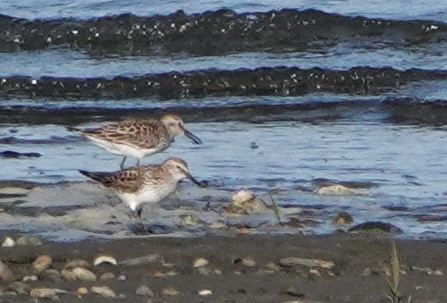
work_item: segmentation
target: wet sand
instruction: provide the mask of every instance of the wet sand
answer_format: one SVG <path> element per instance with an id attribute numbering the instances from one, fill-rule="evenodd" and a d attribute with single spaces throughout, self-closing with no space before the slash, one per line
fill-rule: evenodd
<path id="1" fill-rule="evenodd" d="M 65 244 L 52 242 L 37 247 L 21 246 L 1 249 L 1 258 L 19 279 L 29 273 L 32 261 L 39 255 L 47 254 L 52 256 L 51 275 L 44 272 L 37 274 L 39 281 L 25 282 L 32 288 L 49 287 L 69 291 L 58 296 L 64 302 L 300 302 L 387 302 L 386 295 L 388 291 L 386 265 L 390 258 L 391 239 L 381 237 L 340 234 L 326 237 L 308 236 L 256 236 L 248 235 L 226 236 L 206 236 L 195 238 L 140 238 L 106 241 L 94 239 Z M 445 261 L 446 243 L 433 241 L 396 240 L 401 262 L 401 295 L 412 296 L 412 302 L 444 302 L 447 298 L 444 274 L 447 266 Z M 85 259 L 89 264 L 85 266 L 99 276 L 106 272 L 112 272 L 115 276 L 109 280 L 87 281 L 67 281 L 57 276 L 68 262 L 77 258 Z M 329 265 L 309 267 L 300 265 L 288 266 L 280 265 L 282 258 L 297 257 L 331 261 L 336 265 L 328 270 Z M 118 265 L 103 264 L 92 266 L 93 259 L 103 252 L 116 258 Z M 0 302 L 36 302 L 28 295 L 15 295 L 8 293 L 0 298 Z M 106 298 L 90 292 L 92 286 L 107 286 L 115 292 L 116 298 Z M 153 256 L 152 261 L 134 266 L 125 264 L 128 260 L 143 256 Z M 149 287 L 154 296 L 138 296 L 135 290 L 143 284 Z M 210 263 L 198 269 L 193 269 L 193 261 L 199 257 L 206 258 Z M 76 290 L 86 286 L 88 293 L 77 298 Z M 201 290 L 211 290 L 212 295 L 202 297 L 197 293 Z M 4 292 L 12 282 L 2 282 L 0 288 Z M 170 288 L 174 289 L 179 293 L 169 297 Z M 116 281 L 120 275 L 125 275 L 126 281 Z"/>

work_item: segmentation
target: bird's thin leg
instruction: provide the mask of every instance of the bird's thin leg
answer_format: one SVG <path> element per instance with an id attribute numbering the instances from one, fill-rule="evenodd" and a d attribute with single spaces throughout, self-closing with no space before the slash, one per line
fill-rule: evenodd
<path id="1" fill-rule="evenodd" d="M 137 162 L 137 166 L 140 166 L 140 159 L 138 159 Z"/>
<path id="2" fill-rule="evenodd" d="M 125 169 L 124 168 L 124 164 L 126 160 L 127 157 L 125 155 L 120 165 L 121 170 Z"/>

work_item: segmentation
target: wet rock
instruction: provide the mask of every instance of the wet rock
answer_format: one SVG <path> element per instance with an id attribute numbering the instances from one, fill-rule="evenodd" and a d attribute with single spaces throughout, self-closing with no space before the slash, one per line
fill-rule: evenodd
<path id="1" fill-rule="evenodd" d="M 154 294 L 150 288 L 146 285 L 142 285 L 136 289 L 136 295 L 141 296 L 149 297 L 153 297 L 154 295 Z"/>
<path id="2" fill-rule="evenodd" d="M 339 225 L 347 225 L 352 224 L 353 220 L 352 216 L 349 213 L 345 212 L 340 212 L 333 220 L 334 224 Z"/>
<path id="3" fill-rule="evenodd" d="M 361 233 L 359 232 L 376 233 L 399 233 L 403 232 L 402 230 L 394 225 L 389 223 L 379 222 L 364 222 L 366 223 L 359 224 L 354 226 L 347 230 L 350 232 Z"/>
<path id="4" fill-rule="evenodd" d="M 15 158 L 13 159 L 22 158 L 32 158 L 41 157 L 41 154 L 33 152 L 26 153 L 22 153 L 14 151 L 2 151 L 4 152 L 0 152 L 0 157 L 7 158 Z"/>
<path id="5" fill-rule="evenodd" d="M 209 261 L 207 259 L 203 258 L 196 258 L 198 259 L 194 260 L 193 264 L 193 268 L 197 268 L 205 266 L 209 264 Z"/>
<path id="6" fill-rule="evenodd" d="M 1 246 L 2 247 L 11 247 L 15 246 L 16 243 L 15 242 L 11 237 L 5 237 L 5 239 Z"/>
<path id="7" fill-rule="evenodd" d="M 96 257 L 93 264 L 95 266 L 97 266 L 103 263 L 107 263 L 113 265 L 117 265 L 117 262 L 115 258 L 111 256 L 106 255 L 102 255 L 97 257 Z"/>
<path id="8" fill-rule="evenodd" d="M 23 236 L 19 238 L 18 238 L 16 242 L 17 245 L 20 246 L 38 246 L 42 245 L 42 241 L 38 238 L 33 236 Z"/>
<path id="9" fill-rule="evenodd" d="M 281 266 L 288 267 L 298 266 L 299 265 L 309 267 L 320 267 L 326 269 L 332 269 L 335 265 L 333 261 L 329 261 L 316 259 L 312 259 L 297 257 L 288 257 L 280 260 L 279 263 Z"/>
<path id="10" fill-rule="evenodd" d="M 91 288 L 91 292 L 97 294 L 98 294 L 105 298 L 115 298 L 116 296 L 115 292 L 113 290 L 106 286 L 94 286 Z"/>
<path id="11" fill-rule="evenodd" d="M 227 210 L 228 213 L 234 214 L 245 215 L 257 213 L 263 213 L 269 210 L 264 202 L 260 199 L 255 196 L 251 191 L 245 190 L 241 190 L 232 196 L 232 200 Z"/>
<path id="12" fill-rule="evenodd" d="M 166 287 L 168 288 L 163 288 L 161 292 L 161 295 L 164 296 L 175 296 L 179 294 L 179 293 L 175 288 L 171 287 Z"/>
<path id="13" fill-rule="evenodd" d="M 53 282 L 58 283 L 62 281 L 61 276 L 61 275 L 58 270 L 52 269 L 48 269 L 46 270 L 40 274 L 40 275 L 44 277 L 43 279 L 45 279 L 45 278 Z"/>
<path id="14" fill-rule="evenodd" d="M 226 227 L 226 225 L 224 223 L 220 222 L 216 222 L 218 221 L 214 222 L 208 226 L 212 229 L 221 229 Z"/>
<path id="15" fill-rule="evenodd" d="M 364 193 L 356 189 L 350 188 L 346 186 L 337 184 L 335 185 L 331 185 L 322 187 L 317 190 L 317 194 L 324 195 L 342 196 L 347 195 L 363 195 Z"/>
<path id="16" fill-rule="evenodd" d="M 22 295 L 29 295 L 30 293 L 31 287 L 27 284 L 23 282 L 17 281 L 12 283 L 9 286 L 9 288 L 17 293 L 17 294 Z"/>
<path id="17" fill-rule="evenodd" d="M 11 271 L 7 265 L 0 260 L 0 281 L 10 281 L 14 280 L 14 275 L 12 271 Z"/>
<path id="18" fill-rule="evenodd" d="M 38 256 L 32 265 L 34 272 L 39 273 L 47 269 L 51 266 L 52 262 L 52 257 L 48 255 L 40 255 L 42 256 Z"/>
<path id="19" fill-rule="evenodd" d="M 201 275 L 206 275 L 204 276 L 211 275 L 213 273 L 212 270 L 206 267 L 201 267 L 197 268 L 197 273 Z"/>
<path id="20" fill-rule="evenodd" d="M 115 278 L 115 275 L 111 272 L 106 272 L 102 274 L 101 274 L 99 279 L 102 280 L 110 280 Z"/>
<path id="21" fill-rule="evenodd" d="M 163 261 L 161 257 L 157 254 L 152 254 L 146 256 L 129 259 L 119 263 L 121 264 L 119 265 L 130 266 L 148 265 L 152 264 L 163 263 L 162 261 Z"/>
<path id="22" fill-rule="evenodd" d="M 97 280 L 97 276 L 91 271 L 81 267 L 77 267 L 72 270 L 77 280 L 86 281 L 95 281 Z"/>
<path id="23" fill-rule="evenodd" d="M 51 288 L 32 288 L 30 292 L 30 296 L 34 298 L 47 298 L 57 300 L 58 298 L 58 294 L 64 294 L 68 292 L 66 291 L 61 289 Z"/>

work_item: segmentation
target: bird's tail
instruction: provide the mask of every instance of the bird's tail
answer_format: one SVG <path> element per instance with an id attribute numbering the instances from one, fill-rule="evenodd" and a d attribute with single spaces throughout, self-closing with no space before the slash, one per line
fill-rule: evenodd
<path id="1" fill-rule="evenodd" d="M 80 173 L 92 179 L 101 183 L 106 186 L 110 186 L 113 180 L 113 173 L 103 172 L 90 172 L 82 170 L 79 170 Z"/>

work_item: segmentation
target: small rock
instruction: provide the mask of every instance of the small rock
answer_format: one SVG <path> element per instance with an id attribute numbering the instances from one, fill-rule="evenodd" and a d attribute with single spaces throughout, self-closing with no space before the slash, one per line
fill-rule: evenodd
<path id="1" fill-rule="evenodd" d="M 343 185 L 337 184 L 335 185 L 331 185 L 322 187 L 317 190 L 317 194 L 324 195 L 340 196 L 347 195 L 363 195 L 366 193 Z"/>
<path id="2" fill-rule="evenodd" d="M 327 275 L 330 277 L 334 277 L 337 275 L 332 271 L 327 271 Z"/>
<path id="3" fill-rule="evenodd" d="M 1 246 L 4 247 L 11 247 L 15 246 L 16 243 L 15 242 L 11 237 L 5 237 L 5 239 Z"/>
<path id="4" fill-rule="evenodd" d="M 223 275 L 223 271 L 219 269 L 216 269 L 212 272 L 216 275 Z"/>
<path id="5" fill-rule="evenodd" d="M 437 269 L 438 270 L 434 270 L 432 273 L 433 276 L 443 276 L 443 272 L 441 270 Z"/>
<path id="6" fill-rule="evenodd" d="M 23 236 L 19 238 L 18 238 L 16 242 L 17 245 L 20 246 L 38 246 L 42 245 L 42 241 L 38 238 L 33 236 Z"/>
<path id="7" fill-rule="evenodd" d="M 241 235 L 247 235 L 251 233 L 250 229 L 245 227 L 240 227 L 242 228 L 237 228 L 236 230 L 236 234 Z"/>
<path id="8" fill-rule="evenodd" d="M 264 213 L 269 210 L 265 203 L 260 199 L 255 196 L 251 191 L 247 190 L 241 190 L 234 194 L 229 206 L 226 212 L 233 214 L 245 215 L 257 213 Z"/>
<path id="9" fill-rule="evenodd" d="M 199 258 L 195 260 L 193 264 L 193 268 L 197 268 L 205 266 L 209 264 L 209 261 L 207 259 L 203 258 Z"/>
<path id="10" fill-rule="evenodd" d="M 197 273 L 201 275 L 210 275 L 212 273 L 211 269 L 210 269 L 206 267 L 200 267 L 198 268 L 197 269 Z"/>
<path id="11" fill-rule="evenodd" d="M 290 288 L 286 290 L 285 293 L 286 294 L 290 296 L 300 298 L 304 297 L 304 293 L 300 291 L 295 288 Z"/>
<path id="12" fill-rule="evenodd" d="M 81 267 L 77 267 L 72 270 L 77 280 L 86 281 L 95 281 L 97 280 L 97 276 L 91 271 Z"/>
<path id="13" fill-rule="evenodd" d="M 108 287 L 106 286 L 94 286 L 91 288 L 91 292 L 102 296 L 105 298 L 112 298 L 116 297 L 116 295 L 114 291 Z"/>
<path id="14" fill-rule="evenodd" d="M 399 233 L 404 232 L 399 228 L 397 227 L 392 224 L 388 223 L 371 221 L 372 222 L 367 222 L 360 224 L 354 226 L 349 229 L 348 232 L 352 232 L 359 233 L 361 232 L 366 233 L 364 232 L 371 233 Z"/>
<path id="15" fill-rule="evenodd" d="M 76 290 L 76 294 L 80 296 L 84 295 L 88 293 L 88 289 L 85 287 L 80 287 Z"/>
<path id="16" fill-rule="evenodd" d="M 9 297 L 13 296 L 17 296 L 17 293 L 14 291 L 5 291 L 4 293 L 3 291 L 3 296 Z"/>
<path id="17" fill-rule="evenodd" d="M 43 298 L 58 299 L 58 294 L 63 294 L 67 293 L 67 291 L 59 289 L 53 288 L 33 288 L 35 289 L 31 289 L 30 294 L 31 297 L 36 298 Z"/>
<path id="18" fill-rule="evenodd" d="M 198 293 L 201 296 L 209 296 L 213 294 L 213 292 L 211 290 L 207 289 L 201 289 L 203 290 L 199 290 Z"/>
<path id="19" fill-rule="evenodd" d="M 22 279 L 23 282 L 36 281 L 38 280 L 38 277 L 35 275 L 26 275 L 28 276 L 24 276 Z"/>
<path id="20" fill-rule="evenodd" d="M 106 272 L 102 274 L 101 273 L 100 280 L 110 280 L 115 278 L 115 275 L 111 272 Z"/>
<path id="21" fill-rule="evenodd" d="M 252 258 L 245 258 L 241 260 L 241 264 L 248 267 L 253 267 L 257 264 L 256 263 Z"/>
<path id="22" fill-rule="evenodd" d="M 318 277 L 322 277 L 322 274 L 316 269 L 310 269 L 309 272 L 311 275 Z"/>
<path id="23" fill-rule="evenodd" d="M 106 255 L 103 255 L 96 257 L 93 264 L 95 265 L 93 266 L 97 266 L 103 263 L 107 263 L 113 265 L 117 265 L 117 263 L 116 259 L 110 256 Z"/>
<path id="24" fill-rule="evenodd" d="M 334 224 L 339 225 L 347 225 L 352 224 L 353 220 L 352 216 L 349 213 L 345 212 L 340 212 L 334 219 Z"/>
<path id="25" fill-rule="evenodd" d="M 179 294 L 179 293 L 176 289 L 171 287 L 167 287 L 167 288 L 162 289 L 161 294 L 164 296 L 175 296 Z"/>
<path id="26" fill-rule="evenodd" d="M 288 257 L 280 260 L 279 262 L 280 266 L 291 267 L 299 265 L 310 267 L 320 267 L 326 269 L 331 269 L 335 266 L 334 262 L 316 259 L 312 259 L 297 257 Z"/>
<path id="27" fill-rule="evenodd" d="M 6 281 L 10 281 L 14 280 L 14 276 L 12 272 L 8 267 L 6 264 L 4 264 L 0 259 L 0 280 Z"/>
<path id="28" fill-rule="evenodd" d="M 281 267 L 275 263 L 274 262 L 270 262 L 266 264 L 266 268 L 269 270 L 274 271 L 272 272 L 277 272 L 281 270 Z"/>
<path id="29" fill-rule="evenodd" d="M 77 278 L 75 274 L 74 275 L 73 271 L 66 269 L 65 269 L 61 271 L 61 275 L 64 280 L 68 281 L 72 281 L 77 280 Z"/>
<path id="30" fill-rule="evenodd" d="M 42 273 L 50 280 L 53 282 L 58 283 L 61 281 L 61 275 L 58 270 L 52 269 L 48 269 L 41 273 L 42 276 Z"/>
<path id="31" fill-rule="evenodd" d="M 123 282 L 127 280 L 127 277 L 124 275 L 120 275 L 117 279 L 117 281 Z"/>
<path id="32" fill-rule="evenodd" d="M 10 289 L 15 291 L 17 294 L 22 295 L 29 295 L 31 288 L 28 284 L 27 284 L 23 282 L 18 281 L 11 283 L 9 286 Z"/>
<path id="33" fill-rule="evenodd" d="M 177 271 L 171 270 L 169 272 L 168 270 L 165 274 L 165 276 L 169 277 L 176 276 L 179 274 Z"/>
<path id="34" fill-rule="evenodd" d="M 159 263 L 163 263 L 163 261 L 161 257 L 157 254 L 153 254 L 145 256 L 129 259 L 119 263 L 122 265 L 126 266 L 130 266 L 149 265 Z"/>
<path id="35" fill-rule="evenodd" d="M 52 257 L 48 255 L 41 255 L 36 258 L 32 265 L 34 270 L 34 272 L 39 273 L 45 270 L 51 266 L 52 262 Z"/>
<path id="36" fill-rule="evenodd" d="M 78 267 L 88 267 L 90 263 L 83 259 L 74 259 L 67 263 L 64 268 L 66 269 Z"/>
<path id="37" fill-rule="evenodd" d="M 212 225 L 211 223 L 209 227 L 212 229 L 219 229 L 224 228 L 227 226 L 224 223 L 216 221 L 217 222 L 213 222 Z"/>
<path id="38" fill-rule="evenodd" d="M 136 289 L 136 294 L 139 296 L 153 297 L 154 295 L 154 294 L 150 288 L 146 285 L 142 285 Z"/>
<path id="39" fill-rule="evenodd" d="M 369 268 L 365 268 L 362 273 L 361 276 L 366 277 L 366 276 L 370 276 L 372 273 L 371 269 Z"/>

